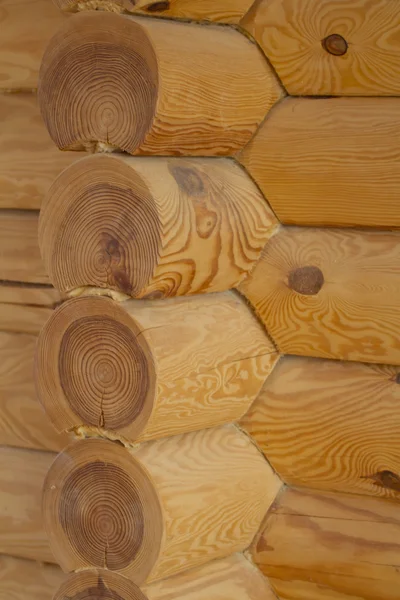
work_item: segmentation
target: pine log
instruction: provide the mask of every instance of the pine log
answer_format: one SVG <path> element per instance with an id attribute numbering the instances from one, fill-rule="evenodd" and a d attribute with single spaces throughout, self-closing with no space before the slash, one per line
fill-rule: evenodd
<path id="1" fill-rule="evenodd" d="M 265 514 L 282 484 L 252 442 L 233 425 L 220 427 L 155 441 L 129 448 L 107 440 L 89 439 L 76 442 L 59 455 L 51 467 L 43 487 L 43 517 L 53 554 L 65 572 L 98 567 L 121 572 L 138 585 L 163 578 L 245 549 L 250 544 Z"/>
<path id="2" fill-rule="evenodd" d="M 0 209 L 39 209 L 43 199 L 55 177 L 68 165 L 72 163 L 72 158 L 77 156 L 71 153 L 60 153 L 51 140 L 41 117 L 36 94 L 0 95 L 0 119 L 1 123 L 0 146 Z M 39 4 L 50 4 L 49 0 L 31 2 L 32 9 Z M 17 42 L 23 44 L 23 37 Z"/>
<path id="3" fill-rule="evenodd" d="M 242 27 L 254 37 L 266 54 L 290 95 L 312 95 L 393 96 L 400 95 L 400 16 L 398 0 L 372 0 L 324 2 L 319 0 L 258 0 L 241 22 Z"/>
<path id="4" fill-rule="evenodd" d="M 34 355 L 36 344 L 36 337 L 29 335 L 0 332 L 0 445 L 60 451 L 69 440 L 65 434 L 60 435 L 55 432 L 48 418 L 45 414 L 36 396 L 34 381 Z"/>
<path id="5" fill-rule="evenodd" d="M 163 297 L 221 291 L 237 286 L 246 276 L 258 258 L 266 242 L 276 229 L 277 221 L 261 193 L 242 168 L 229 159 L 201 159 L 129 157 L 108 154 L 84 158 L 65 170 L 55 181 L 42 207 L 39 228 L 39 242 L 46 269 L 53 284 L 60 290 L 67 291 L 86 286 L 113 289 L 134 297 Z"/>
<path id="6" fill-rule="evenodd" d="M 268 513 L 260 534 L 253 545 L 252 554 L 254 561 L 266 576 L 270 577 L 277 594 L 281 597 L 281 583 L 284 590 L 288 581 L 297 589 L 304 583 L 313 582 L 322 592 L 318 595 L 282 595 L 283 598 L 299 598 L 303 599 L 340 598 L 359 600 L 398 600 L 400 585 L 400 523 L 398 503 L 387 500 L 338 493 L 332 494 L 287 488 L 279 497 Z"/>
<path id="7" fill-rule="evenodd" d="M 400 367 L 285 356 L 280 361 L 267 381 L 262 391 L 239 425 L 249 433 L 285 482 L 291 485 L 308 487 L 331 491 L 339 491 L 391 497 L 400 501 L 400 417 L 397 413 L 400 402 Z"/>
<path id="8" fill-rule="evenodd" d="M 81 10 L 106 10 L 116 12 L 141 14 L 151 16 L 194 20 L 238 24 L 241 19 L 251 7 L 253 0 L 148 0 L 52 0 L 62 10 L 74 12 Z"/>
<path id="9" fill-rule="evenodd" d="M 400 228 L 400 209 L 398 199 L 398 192 L 400 185 L 400 154 L 398 150 L 398 140 L 400 136 L 400 98 L 337 98 L 321 99 L 289 98 L 277 106 L 238 158 L 257 183 L 280 220 L 287 224 L 327 226 L 358 226 L 384 228 Z"/>
<path id="10" fill-rule="evenodd" d="M 0 332 L 4 331 L 16 333 L 21 333 L 38 334 L 53 312 L 52 309 L 61 302 L 62 295 L 50 286 L 22 284 L 9 284 L 0 282 Z"/>
<path id="11" fill-rule="evenodd" d="M 54 458 L 53 453 L 14 448 L 0 447 L 0 554 L 5 554 L 47 562 L 55 562 L 44 530 L 41 511 L 42 489 L 46 474 Z"/>
<path id="12" fill-rule="evenodd" d="M 400 365 L 400 340 L 398 334 L 400 322 L 400 234 L 351 230 L 285 227 L 268 242 L 259 261 L 249 277 L 239 288 L 255 308 L 281 353 L 356 361 Z"/>
<path id="13" fill-rule="evenodd" d="M 38 236 L 38 214 L 33 211 L 0 211 L 0 280 L 11 282 L 44 283 L 49 283 L 40 254 L 37 236 Z"/>
<path id="14" fill-rule="evenodd" d="M 0 27 L 1 31 L 0 44 L 0 89 L 14 91 L 35 89 L 37 85 L 40 62 L 45 48 L 54 33 L 66 19 L 49 0 L 1 0 L 0 15 Z M 2 120 L 2 130 L 7 124 Z"/>
<path id="15" fill-rule="evenodd" d="M 104 12 L 87 11 L 71 17 L 53 38 L 45 52 L 40 73 L 39 100 L 43 117 L 54 142 L 60 149 L 83 150 L 101 150 L 120 149 L 132 154 L 185 155 L 231 155 L 243 147 L 250 139 L 270 108 L 283 94 L 277 79 L 257 46 L 235 29 L 133 17 Z"/>
<path id="16" fill-rule="evenodd" d="M 54 565 L 40 563 L 33 561 L 4 555 L 0 555 L 0 600 L 52 600 L 54 594 L 66 577 L 58 567 Z"/>
<path id="17" fill-rule="evenodd" d="M 40 335 L 37 349 L 36 374 L 38 396 L 57 431 L 80 430 L 86 435 L 93 433 L 134 442 L 183 433 L 234 421 L 243 416 L 260 391 L 278 356 L 263 328 L 242 299 L 232 291 L 219 294 L 161 301 L 131 300 L 119 304 L 108 298 L 92 296 L 77 298 L 66 302 L 55 311 Z"/>
<path id="18" fill-rule="evenodd" d="M 30 285 L 14 283 L 6 283 L 0 282 L 0 304 L 24 305 L 35 306 L 44 308 L 45 307 L 55 308 L 64 298 L 62 294 L 50 286 L 40 285 Z"/>

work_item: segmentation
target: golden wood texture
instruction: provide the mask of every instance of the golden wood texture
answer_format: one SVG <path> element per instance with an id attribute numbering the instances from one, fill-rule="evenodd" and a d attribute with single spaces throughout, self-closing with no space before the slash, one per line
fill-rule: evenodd
<path id="1" fill-rule="evenodd" d="M 39 334 L 39 333 L 53 312 L 50 308 L 46 307 L 7 303 L 0 303 L 0 331 L 4 331 L 16 333 L 20 333 Z"/>
<path id="2" fill-rule="evenodd" d="M 262 194 L 241 167 L 229 159 L 125 157 L 121 155 L 98 155 L 81 159 L 61 174 L 53 184 L 40 213 L 39 242 L 47 273 L 57 289 L 68 291 L 85 286 L 113 289 L 134 297 L 153 298 L 221 291 L 233 288 L 246 277 L 278 223 Z"/>
<path id="3" fill-rule="evenodd" d="M 259 392 L 278 357 L 263 328 L 244 301 L 234 291 L 217 294 L 159 301 L 129 300 L 120 304 L 103 297 L 82 297 L 68 301 L 55 311 L 40 335 L 37 352 L 36 376 L 38 395 L 56 429 L 60 431 L 75 429 L 87 435 L 93 433 L 134 442 L 177 434 L 234 421 L 243 416 Z"/>
<path id="4" fill-rule="evenodd" d="M 40 285 L 30 285 L 14 283 L 4 283 L 0 282 L 0 304 L 25 305 L 41 307 L 48 307 L 53 308 L 59 304 L 63 299 L 62 294 L 50 286 Z"/>
<path id="5" fill-rule="evenodd" d="M 0 90 L 30 90 L 36 88 L 41 58 L 47 44 L 55 32 L 66 19 L 49 0 L 0 0 Z M 5 124 L 2 119 L 2 131 Z"/>
<path id="6" fill-rule="evenodd" d="M 241 24 L 258 42 L 268 57 L 290 95 L 316 95 L 391 96 L 400 95 L 400 16 L 397 0 L 339 0 L 322 2 L 318 0 L 257 0 Z"/>
<path id="7" fill-rule="evenodd" d="M 44 55 L 40 75 L 39 98 L 42 114 L 53 140 L 60 149 L 99 150 L 120 149 L 132 154 L 185 155 L 232 155 L 248 142 L 271 107 L 283 94 L 280 84 L 257 46 L 235 29 L 117 15 L 109 12 L 88 11 L 71 17 L 53 38 Z"/>
<path id="8" fill-rule="evenodd" d="M 31 211 L 0 211 L 0 280 L 12 282 L 43 283 L 49 283 L 40 254 L 37 237 L 38 233 L 38 213 Z"/>
<path id="9" fill-rule="evenodd" d="M 53 453 L 13 448 L 0 447 L 0 554 L 9 554 L 15 556 L 48 562 L 55 562 L 48 543 L 44 530 L 41 511 L 42 487 L 47 472 L 54 457 Z"/>
<path id="10" fill-rule="evenodd" d="M 68 441 L 67 436 L 57 434 L 43 410 L 36 396 L 33 373 L 34 369 L 34 356 L 36 344 L 36 337 L 29 335 L 0 332 L 0 445 L 27 447 L 28 448 L 60 451 Z"/>
<path id="11" fill-rule="evenodd" d="M 107 440 L 87 439 L 73 444 L 57 457 L 46 478 L 43 490 L 43 515 L 52 551 L 65 572 L 95 567 L 118 571 L 132 579 L 137 584 L 157 580 L 245 549 L 250 543 L 282 484 L 252 442 L 233 425 L 220 427 L 155 441 L 129 448 Z"/>
<path id="12" fill-rule="evenodd" d="M 262 391 L 240 423 L 256 442 L 280 476 L 288 484 L 325 490 L 349 492 L 390 497 L 400 500 L 400 416 L 396 413 L 400 402 L 400 367 L 285 356 L 280 361 L 266 382 Z"/>
<path id="13" fill-rule="evenodd" d="M 69 153 L 62 153 L 56 148 L 51 140 L 41 117 L 37 101 L 36 94 L 22 94 L 0 95 L 0 119 L 1 123 L 0 146 L 0 209 L 39 209 L 43 199 L 55 177 L 69 164 L 76 155 Z M 29 4 L 32 8 L 39 3 L 32 0 Z M 38 4 L 50 3 L 48 0 L 44 0 Z M 0 16 L 2 4 L 0 1 Z"/>
<path id="14" fill-rule="evenodd" d="M 54 593 L 63 582 L 66 576 L 62 572 L 57 566 L 4 555 L 0 555 L 0 600 L 52 600 Z"/>
<path id="15" fill-rule="evenodd" d="M 239 288 L 255 308 L 281 353 L 358 361 L 400 365 L 400 341 L 398 335 L 400 321 L 400 234 L 350 230 L 285 227 L 268 242 L 259 261 L 249 277 Z"/>
<path id="16" fill-rule="evenodd" d="M 53 0 L 60 9 L 68 11 L 75 11 L 91 9 L 128 13 L 135 13 L 150 16 L 195 20 L 237 24 L 251 6 L 254 0 L 148 0 Z"/>
<path id="17" fill-rule="evenodd" d="M 400 151 L 398 145 L 400 134 L 400 98 L 336 98 L 322 99 L 288 98 L 276 107 L 238 158 L 260 187 L 279 219 L 286 224 L 330 226 L 361 226 L 381 228 L 391 228 L 400 227 L 400 209 L 398 199 L 398 192 L 400 185 Z"/>
<path id="18" fill-rule="evenodd" d="M 296 591 L 303 583 L 312 582 L 321 588 L 321 594 L 311 596 L 287 595 L 282 598 L 302 598 L 306 599 L 337 598 L 360 600 L 398 600 L 400 584 L 400 524 L 398 503 L 386 500 L 337 493 L 333 494 L 289 489 L 284 491 L 270 510 L 252 551 L 254 561 L 266 576 L 271 577 L 276 592 L 280 597 L 280 585 L 285 588 L 287 582 L 291 582 Z"/>

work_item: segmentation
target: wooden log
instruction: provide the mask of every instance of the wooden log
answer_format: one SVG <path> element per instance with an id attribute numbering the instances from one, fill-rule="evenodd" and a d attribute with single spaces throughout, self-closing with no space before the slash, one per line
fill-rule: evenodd
<path id="1" fill-rule="evenodd" d="M 40 285 L 18 284 L 19 283 L 9 284 L 0 282 L 0 331 L 4 332 L 38 334 L 53 312 L 52 309 L 61 302 L 62 295 L 53 288 L 49 286 Z"/>
<path id="2" fill-rule="evenodd" d="M 256 442 L 274 468 L 286 483 L 296 486 L 391 497 L 400 500 L 400 417 L 397 412 L 400 401 L 400 371 L 399 367 L 286 356 L 282 358 L 266 382 L 262 391 L 240 423 Z"/>
<path id="3" fill-rule="evenodd" d="M 277 353 L 262 327 L 241 298 L 232 291 L 219 294 L 161 301 L 131 300 L 119 304 L 105 297 L 83 297 L 70 300 L 57 309 L 40 335 L 37 350 L 36 373 L 38 396 L 56 429 L 61 432 L 73 429 L 77 432 L 100 434 L 133 442 L 168 436 L 234 421 L 243 416 L 256 397 L 277 359 Z"/>
<path id="4" fill-rule="evenodd" d="M 287 488 L 279 497 L 268 514 L 260 534 L 253 545 L 252 554 L 254 561 L 266 576 L 270 577 L 277 594 L 281 597 L 281 584 L 284 589 L 289 581 L 298 592 L 302 583 L 313 582 L 321 593 L 312 595 L 290 595 L 282 597 L 307 599 L 334 598 L 380 600 L 398 600 L 400 584 L 400 524 L 398 503 L 386 500 L 337 493 L 333 494 Z"/>
<path id="5" fill-rule="evenodd" d="M 277 106 L 238 158 L 257 183 L 280 220 L 287 224 L 327 226 L 361 226 L 381 228 L 400 228 L 400 210 L 398 200 L 398 191 L 400 184 L 400 155 L 398 151 L 398 140 L 400 136 L 400 98 L 337 98 L 321 99 L 289 98 Z"/>
<path id="6" fill-rule="evenodd" d="M 370 232 L 351 230 L 286 227 L 268 242 L 259 261 L 249 277 L 239 288 L 255 308 L 281 352 L 289 354 L 398 365 L 400 364 L 400 341 L 397 334 L 400 326 L 400 234 L 390 232 Z"/>
<path id="7" fill-rule="evenodd" d="M 29 335 L 0 332 L 0 445 L 25 447 L 29 448 L 60 451 L 67 443 L 69 438 L 64 434 L 57 434 L 43 410 L 36 396 L 33 372 L 34 372 L 34 356 L 36 344 L 36 337 Z"/>
<path id="8" fill-rule="evenodd" d="M 267 510 L 280 488 L 281 482 L 249 439 L 232 424 L 127 448 L 107 440 L 87 439 L 74 443 L 56 458 L 46 478 L 43 490 L 43 517 L 53 554 L 65 572 L 95 567 L 121 572 L 137 584 L 157 580 L 245 549 L 250 544 Z"/>
<path id="9" fill-rule="evenodd" d="M 222 291 L 235 287 L 247 276 L 268 239 L 275 231 L 278 222 L 259 190 L 242 169 L 230 159 L 202 159 L 127 157 L 119 155 L 98 155 L 84 158 L 65 170 L 53 184 L 41 211 L 39 231 L 39 242 L 47 273 L 56 288 L 66 291 L 86 286 L 113 289 L 134 297 L 162 297 Z"/>
<path id="10" fill-rule="evenodd" d="M 197 0 L 136 0 L 53 0 L 60 9 L 73 12 L 81 10 L 104 10 L 132 14 L 136 13 L 151 16 L 216 22 L 238 24 L 241 19 L 251 7 L 253 0 L 201 0 L 201 3 Z"/>
<path id="11" fill-rule="evenodd" d="M 55 177 L 68 165 L 72 163 L 73 153 L 60 153 L 51 140 L 41 117 L 36 95 L 32 94 L 0 94 L 0 120 L 2 124 L 0 138 L 0 209 L 39 209 L 43 199 Z M 32 22 L 33 7 L 51 3 L 47 0 L 36 2 L 31 2 L 30 18 Z M 20 6 L 23 2 L 14 2 L 11 4 Z M 23 37 L 18 39 L 18 43 L 24 43 Z M 22 15 L 24 9 L 20 8 Z"/>
<path id="12" fill-rule="evenodd" d="M 346 0 L 339 2 L 322 2 L 318 0 L 258 0 L 240 24 L 254 37 L 263 49 L 289 93 L 293 95 L 310 95 L 395 96 L 400 94 L 400 18 L 397 0 L 361 0 L 357 2 Z"/>
<path id="13" fill-rule="evenodd" d="M 52 600 L 55 592 L 63 583 L 65 576 L 57 566 L 4 555 L 0 555 L 0 566 L 1 598 L 16 600 Z"/>
<path id="14" fill-rule="evenodd" d="M 51 37 L 58 28 L 66 19 L 49 0 L 1 0 L 1 6 L 0 25 L 2 33 L 0 40 L 0 89 L 14 91 L 35 89 L 37 85 L 40 62 L 45 48 Z M 2 132 L 7 125 L 2 119 Z"/>
<path id="15" fill-rule="evenodd" d="M 40 254 L 37 237 L 38 233 L 38 214 L 33 211 L 0 211 L 0 254 L 1 258 L 0 267 L 0 280 L 12 282 L 43 283 L 49 283 Z"/>
<path id="16" fill-rule="evenodd" d="M 47 562 L 55 562 L 44 530 L 41 511 L 42 488 L 47 472 L 54 457 L 53 453 L 14 448 L 0 447 L 0 553 Z"/>
<path id="17" fill-rule="evenodd" d="M 105 12 L 88 11 L 71 17 L 53 38 L 44 55 L 40 75 L 39 98 L 42 114 L 53 141 L 60 149 L 83 150 L 101 150 L 120 149 L 132 154 L 185 155 L 232 155 L 249 141 L 270 108 L 283 94 L 276 77 L 259 50 L 250 40 L 234 29 L 132 17 Z"/>
<path id="18" fill-rule="evenodd" d="M 6 283 L 0 282 L 0 304 L 25 305 L 41 307 L 48 307 L 55 308 L 64 298 L 62 294 L 51 286 L 39 285 L 30 285 L 14 283 Z"/>

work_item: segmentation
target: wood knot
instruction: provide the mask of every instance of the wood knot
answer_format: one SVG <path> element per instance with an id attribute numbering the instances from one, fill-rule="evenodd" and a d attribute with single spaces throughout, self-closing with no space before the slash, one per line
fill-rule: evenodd
<path id="1" fill-rule="evenodd" d="M 168 1 L 158 1 L 160 2 L 156 2 L 149 5 L 145 8 L 146 11 L 152 13 L 163 12 L 169 9 L 170 7 L 170 2 Z"/>
<path id="2" fill-rule="evenodd" d="M 400 493 L 400 477 L 396 474 L 389 470 L 383 470 L 371 475 L 363 477 L 365 479 L 369 479 L 373 481 L 374 485 L 383 488 L 393 490 Z"/>
<path id="3" fill-rule="evenodd" d="M 336 56 L 340 56 L 345 55 L 348 49 L 348 45 L 345 39 L 341 35 L 337 34 L 331 34 L 322 40 L 322 46 L 326 52 L 332 55 Z"/>
<path id="4" fill-rule="evenodd" d="M 324 283 L 324 277 L 322 272 L 317 266 L 305 266 L 293 270 L 289 273 L 288 280 L 288 284 L 289 288 L 298 293 L 304 295 L 316 295 L 321 289 Z"/>
<path id="5" fill-rule="evenodd" d="M 179 186 L 187 195 L 192 196 L 199 196 L 204 195 L 205 191 L 205 187 L 202 179 L 198 172 L 193 168 L 173 165 L 169 165 L 169 169 L 176 181 Z"/>
<path id="6" fill-rule="evenodd" d="M 397 373 L 394 379 L 394 380 L 396 384 L 400 384 L 400 372 L 398 373 Z"/>

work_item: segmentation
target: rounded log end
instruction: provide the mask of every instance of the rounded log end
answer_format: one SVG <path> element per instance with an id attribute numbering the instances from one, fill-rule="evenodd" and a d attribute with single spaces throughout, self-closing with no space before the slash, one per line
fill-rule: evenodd
<path id="1" fill-rule="evenodd" d="M 102 568 L 123 573 L 139 586 L 146 580 L 158 559 L 163 537 L 163 517 L 159 498 L 149 475 L 125 447 L 117 443 L 99 439 L 89 439 L 74 443 L 56 458 L 47 475 L 43 490 L 43 519 L 54 556 L 65 572 L 89 568 Z"/>
<path id="2" fill-rule="evenodd" d="M 125 577 L 103 569 L 98 570 L 84 571 L 76 573 L 70 576 L 54 595 L 53 600 L 149 600 L 136 585 Z"/>
<path id="3" fill-rule="evenodd" d="M 123 160 L 109 155 L 98 155 L 81 159 L 62 172 L 52 185 L 41 210 L 39 229 L 39 242 L 46 269 L 53 284 L 56 288 L 66 292 L 85 286 L 114 290 L 132 297 L 141 297 L 151 279 L 159 261 L 161 242 L 161 224 L 155 199 L 139 174 Z"/>
<path id="4" fill-rule="evenodd" d="M 133 154 L 144 139 L 153 121 L 157 99 L 158 77 L 157 59 L 152 44 L 143 28 L 131 18 L 108 12 L 89 11 L 78 14 L 70 18 L 51 40 L 45 52 L 40 70 L 38 96 L 41 112 L 51 137 L 59 148 L 65 150 L 101 150 L 120 149 Z"/>
<path id="5" fill-rule="evenodd" d="M 81 427 L 112 432 L 116 436 L 126 437 L 134 440 L 146 425 L 153 407 L 156 377 L 151 352 L 134 320 L 117 304 L 108 298 L 87 296 L 74 299 L 65 303 L 54 312 L 40 334 L 37 347 L 35 374 L 38 396 L 57 431 L 67 431 Z"/>

